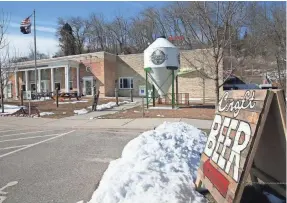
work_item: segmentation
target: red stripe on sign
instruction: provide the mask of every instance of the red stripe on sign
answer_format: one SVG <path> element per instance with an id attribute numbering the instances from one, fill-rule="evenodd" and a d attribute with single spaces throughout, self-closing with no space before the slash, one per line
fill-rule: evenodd
<path id="1" fill-rule="evenodd" d="M 209 158 L 203 165 L 203 172 L 204 176 L 206 176 L 217 189 L 220 193 L 222 196 L 226 197 L 226 196 L 228 189 L 229 184 L 230 184 L 227 178 L 211 164 Z"/>

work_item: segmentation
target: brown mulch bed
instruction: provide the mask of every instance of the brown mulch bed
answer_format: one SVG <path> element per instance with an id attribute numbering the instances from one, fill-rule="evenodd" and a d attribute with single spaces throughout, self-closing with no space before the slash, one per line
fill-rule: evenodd
<path id="1" fill-rule="evenodd" d="M 67 117 L 75 115 L 74 114 L 74 110 L 79 110 L 84 108 L 89 111 L 92 109 L 87 109 L 87 107 L 92 106 L 92 98 L 83 98 L 80 100 L 86 100 L 89 102 L 80 102 L 73 104 L 59 104 L 59 107 L 57 108 L 54 100 L 40 101 L 30 102 L 31 108 L 36 108 L 41 112 L 51 112 L 55 113 L 52 115 L 48 115 L 42 117 L 49 118 L 55 118 L 55 119 Z M 110 102 L 116 102 L 115 98 L 99 98 L 99 100 L 98 105 Z M 21 105 L 20 101 L 13 101 L 9 102 L 5 102 L 5 104 L 17 105 Z M 28 107 L 29 104 L 28 101 L 24 101 L 24 106 Z M 75 99 L 69 100 L 68 99 L 63 102 L 76 101 Z M 123 101 L 121 100 L 119 99 L 119 101 Z"/>
<path id="2" fill-rule="evenodd" d="M 143 117 L 148 118 L 189 118 L 196 119 L 213 120 L 215 111 L 215 109 L 211 107 L 197 106 L 195 107 L 188 107 L 176 109 L 146 109 L 144 110 L 145 116 Z M 142 118 L 143 114 L 141 105 L 127 110 L 121 111 L 117 113 L 107 115 L 99 117 L 99 118 L 104 119 L 113 119 L 138 118 Z"/>

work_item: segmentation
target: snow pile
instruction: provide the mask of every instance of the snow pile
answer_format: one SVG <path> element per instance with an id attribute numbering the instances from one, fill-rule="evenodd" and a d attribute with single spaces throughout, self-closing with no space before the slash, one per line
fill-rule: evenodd
<path id="1" fill-rule="evenodd" d="M 24 106 L 20 106 L 12 105 L 4 104 L 4 113 L 0 113 L 0 115 L 9 115 L 14 113 L 21 109 L 21 108 L 26 109 L 26 107 Z M 1 110 L 1 107 L 0 109 Z M 3 111 L 0 111 L 1 112 Z"/>
<path id="2" fill-rule="evenodd" d="M 109 103 L 98 105 L 97 106 L 97 111 L 101 111 L 107 109 L 111 109 L 117 106 L 116 102 L 107 102 Z M 119 106 L 120 105 L 131 103 L 128 101 L 124 101 L 122 102 L 118 102 Z M 92 109 L 92 106 L 90 106 L 86 108 L 91 109 Z"/>
<path id="3" fill-rule="evenodd" d="M 40 116 L 44 116 L 53 115 L 55 114 L 52 112 L 42 112 L 41 111 Z"/>
<path id="4" fill-rule="evenodd" d="M 83 114 L 87 114 L 89 112 L 87 110 L 83 108 L 84 109 L 78 110 L 74 110 L 74 113 L 79 115 Z"/>
<path id="5" fill-rule="evenodd" d="M 205 202 L 204 197 L 195 191 L 193 183 L 195 179 L 200 160 L 200 155 L 204 148 L 207 138 L 205 133 L 192 126 L 182 122 L 177 122 L 173 123 L 165 122 L 154 130 L 145 132 L 140 135 L 128 143 L 125 147 L 122 153 L 122 157 L 111 162 L 102 179 L 98 188 L 94 193 L 89 203 L 153 203 L 165 203 L 169 202 L 176 203 Z"/>

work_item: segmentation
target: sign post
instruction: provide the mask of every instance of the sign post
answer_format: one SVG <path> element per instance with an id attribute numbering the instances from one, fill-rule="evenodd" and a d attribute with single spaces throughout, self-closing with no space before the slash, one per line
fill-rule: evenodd
<path id="1" fill-rule="evenodd" d="M 265 183 L 274 182 L 268 186 L 278 194 L 286 197 L 286 186 L 280 184 L 286 182 L 286 104 L 283 95 L 282 90 L 277 91 L 271 90 L 238 90 L 225 92 L 218 105 L 214 120 L 211 129 L 201 160 L 197 178 L 195 185 L 198 189 L 203 184 L 218 203 L 239 203 L 245 186 L 252 184 L 259 179 Z"/>

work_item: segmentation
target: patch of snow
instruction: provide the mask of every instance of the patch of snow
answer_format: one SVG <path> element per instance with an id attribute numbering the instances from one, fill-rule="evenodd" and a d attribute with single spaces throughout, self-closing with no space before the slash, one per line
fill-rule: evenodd
<path id="1" fill-rule="evenodd" d="M 139 111 L 134 111 L 134 113 L 139 113 Z"/>
<path id="2" fill-rule="evenodd" d="M 42 112 L 41 111 L 40 116 L 53 115 L 55 114 L 52 112 Z"/>
<path id="3" fill-rule="evenodd" d="M 117 106 L 116 103 L 117 102 L 107 102 L 109 103 L 101 104 L 102 105 L 97 105 L 97 111 L 101 111 L 107 109 L 111 109 Z M 125 101 L 121 102 L 118 102 L 119 106 L 120 105 L 126 104 L 131 102 Z M 92 109 L 92 106 L 90 106 L 86 108 L 91 109 Z"/>
<path id="4" fill-rule="evenodd" d="M 157 117 L 164 117 L 164 115 L 157 115 Z"/>
<path id="5" fill-rule="evenodd" d="M 14 113 L 21 109 L 21 108 L 26 109 L 26 107 L 24 106 L 20 106 L 12 105 L 4 104 L 4 112 L 5 113 L 0 113 L 0 115 L 9 115 Z M 1 108 L 0 107 L 0 112 L 1 112 Z"/>
<path id="6" fill-rule="evenodd" d="M 172 110 L 174 109 L 170 106 L 160 106 L 156 107 L 149 107 L 149 109 L 153 109 L 166 110 Z"/>
<path id="7" fill-rule="evenodd" d="M 107 109 L 109 109 L 113 108 L 117 106 L 116 102 L 109 102 L 109 103 L 98 105 L 97 106 L 97 110 L 100 111 Z M 119 105 L 130 103 L 128 101 L 124 101 L 122 102 L 118 102 Z"/>
<path id="8" fill-rule="evenodd" d="M 83 108 L 84 109 L 78 110 L 74 110 L 74 113 L 79 115 L 83 114 L 87 114 L 89 112 L 87 110 Z"/>
<path id="9" fill-rule="evenodd" d="M 63 115 L 67 114 L 65 113 L 67 112 L 63 112 Z"/>
<path id="10" fill-rule="evenodd" d="M 163 203 L 170 202 L 175 203 L 206 202 L 203 196 L 195 191 L 194 183 L 199 165 L 200 161 L 200 155 L 204 149 L 207 138 L 206 134 L 200 130 L 192 126 L 182 122 L 165 122 L 154 130 L 145 132 L 129 142 L 123 150 L 121 158 L 110 162 L 108 169 L 105 172 L 97 190 L 94 193 L 89 203 L 115 203 L 119 202 L 126 203 Z"/>

